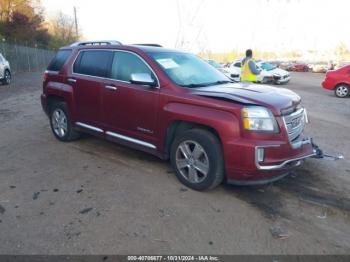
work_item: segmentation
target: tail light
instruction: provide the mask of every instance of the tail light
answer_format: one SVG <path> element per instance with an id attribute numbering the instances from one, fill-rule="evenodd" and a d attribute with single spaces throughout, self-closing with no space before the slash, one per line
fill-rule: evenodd
<path id="1" fill-rule="evenodd" d="M 49 74 L 47 70 L 46 70 L 43 75 L 43 82 L 46 82 L 48 79 Z"/>

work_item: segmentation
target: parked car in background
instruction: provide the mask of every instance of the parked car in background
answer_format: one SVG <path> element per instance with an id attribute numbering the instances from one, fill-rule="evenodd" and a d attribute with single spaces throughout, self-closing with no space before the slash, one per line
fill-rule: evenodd
<path id="1" fill-rule="evenodd" d="M 303 63 L 294 63 L 294 65 L 293 63 L 289 69 L 289 71 L 300 72 L 308 72 L 310 68 L 309 67 L 307 64 Z"/>
<path id="2" fill-rule="evenodd" d="M 209 64 L 227 76 L 227 77 L 232 78 L 229 70 L 225 67 L 219 63 L 214 60 L 206 60 Z M 234 78 L 233 80 L 235 80 Z"/>
<path id="3" fill-rule="evenodd" d="M 233 62 L 232 62 L 230 66 L 228 67 L 231 74 L 231 76 L 235 76 L 233 79 L 237 80 L 235 81 L 240 81 L 241 77 L 241 74 L 242 60 L 237 60 Z M 259 75 L 257 77 L 257 83 L 272 83 L 273 81 L 273 75 L 265 70 L 262 70 L 257 64 L 258 69 L 261 69 L 261 71 Z"/>
<path id="4" fill-rule="evenodd" d="M 292 65 L 293 67 L 293 63 L 291 62 L 281 62 L 278 67 L 281 69 L 288 71 L 291 71 Z"/>
<path id="5" fill-rule="evenodd" d="M 241 74 L 241 60 L 237 60 L 233 62 L 228 64 L 227 67 L 226 67 L 229 72 L 230 77 L 236 81 L 236 82 L 240 82 Z"/>
<path id="6" fill-rule="evenodd" d="M 184 185 L 196 190 L 212 189 L 224 181 L 232 184 L 243 185 L 265 184 L 283 178 L 308 158 L 317 156 L 318 152 L 311 138 L 304 134 L 304 128 L 307 121 L 306 111 L 301 103 L 301 98 L 295 93 L 287 89 L 256 85 L 252 83 L 234 83 L 207 63 L 193 54 L 151 46 L 125 45 L 107 42 L 97 46 L 91 42 L 82 42 L 60 49 L 44 73 L 41 100 L 42 107 L 48 116 L 53 134 L 59 141 L 67 142 L 78 138 L 81 131 L 85 132 L 144 151 L 170 161 L 177 177 Z"/>
<path id="7" fill-rule="evenodd" d="M 257 68 L 261 70 L 260 74 L 257 77 L 257 82 L 260 83 L 270 83 L 281 84 L 288 83 L 290 80 L 290 74 L 286 71 L 282 69 L 278 68 L 272 64 L 267 62 L 259 61 L 260 62 L 256 62 Z M 235 81 L 236 79 L 240 81 L 241 73 L 241 60 L 237 60 L 233 62 L 232 62 L 230 66 L 228 67 L 230 71 L 231 75 L 235 75 Z"/>
<path id="8" fill-rule="evenodd" d="M 262 61 L 257 63 L 257 66 L 263 70 L 269 72 L 271 75 L 272 73 L 273 81 L 276 84 L 285 84 L 289 82 L 291 78 L 289 72 L 287 72 L 287 71 L 277 67 L 277 66 L 269 62 L 266 62 Z"/>
<path id="9" fill-rule="evenodd" d="M 322 83 L 323 88 L 330 90 L 334 90 L 335 95 L 338 97 L 343 98 L 349 96 L 350 92 L 350 65 L 348 65 L 336 70 L 331 70 L 326 73 L 324 81 Z"/>
<path id="10" fill-rule="evenodd" d="M 0 52 L 0 79 L 1 83 L 6 84 L 4 85 L 9 85 L 11 82 L 11 71 L 9 62 L 5 59 L 3 55 Z"/>
<path id="11" fill-rule="evenodd" d="M 328 65 L 326 64 L 314 64 L 312 67 L 311 71 L 315 73 L 326 73 L 328 70 Z"/>

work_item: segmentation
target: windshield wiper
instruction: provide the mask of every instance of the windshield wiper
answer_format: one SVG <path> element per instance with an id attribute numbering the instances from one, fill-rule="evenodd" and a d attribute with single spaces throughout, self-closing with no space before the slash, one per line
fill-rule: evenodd
<path id="1" fill-rule="evenodd" d="M 208 85 L 214 85 L 223 84 L 230 83 L 234 83 L 234 81 L 230 80 L 219 80 L 221 81 L 217 81 L 210 84 Z"/>
<path id="2" fill-rule="evenodd" d="M 194 88 L 199 87 L 203 87 L 215 85 L 230 83 L 234 83 L 234 81 L 226 80 L 222 80 L 218 81 L 209 83 L 191 84 L 185 85 L 180 85 L 184 87 Z"/>
<path id="3" fill-rule="evenodd" d="M 185 85 L 180 85 L 183 87 L 187 87 L 191 88 L 202 87 L 206 86 L 206 84 L 189 84 Z"/>

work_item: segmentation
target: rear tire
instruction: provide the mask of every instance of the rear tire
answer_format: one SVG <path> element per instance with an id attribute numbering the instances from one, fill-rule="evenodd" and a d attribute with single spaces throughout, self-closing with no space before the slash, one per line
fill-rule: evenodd
<path id="1" fill-rule="evenodd" d="M 80 136 L 79 132 L 73 129 L 69 112 L 67 105 L 65 102 L 54 102 L 50 108 L 50 123 L 51 129 L 55 137 L 59 140 L 63 142 L 66 142 L 75 140 L 79 138 Z"/>
<path id="2" fill-rule="evenodd" d="M 344 98 L 348 96 L 350 92 L 350 87 L 348 85 L 344 84 L 339 84 L 341 85 L 337 85 L 334 91 L 336 96 L 340 98 Z"/>
<path id="3" fill-rule="evenodd" d="M 175 171 L 177 177 L 183 184 L 192 189 L 200 191 L 205 190 L 212 189 L 219 185 L 224 180 L 224 162 L 221 144 L 218 138 L 212 133 L 203 129 L 190 129 L 177 135 L 174 140 L 171 147 L 170 158 L 172 166 Z"/>

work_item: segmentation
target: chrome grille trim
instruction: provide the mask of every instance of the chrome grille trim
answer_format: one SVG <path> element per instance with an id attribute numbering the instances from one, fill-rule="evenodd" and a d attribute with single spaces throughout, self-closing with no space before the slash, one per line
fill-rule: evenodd
<path id="1" fill-rule="evenodd" d="M 302 108 L 288 115 L 283 116 L 283 120 L 288 134 L 289 141 L 292 142 L 303 132 L 306 123 L 305 112 L 304 108 Z"/>

